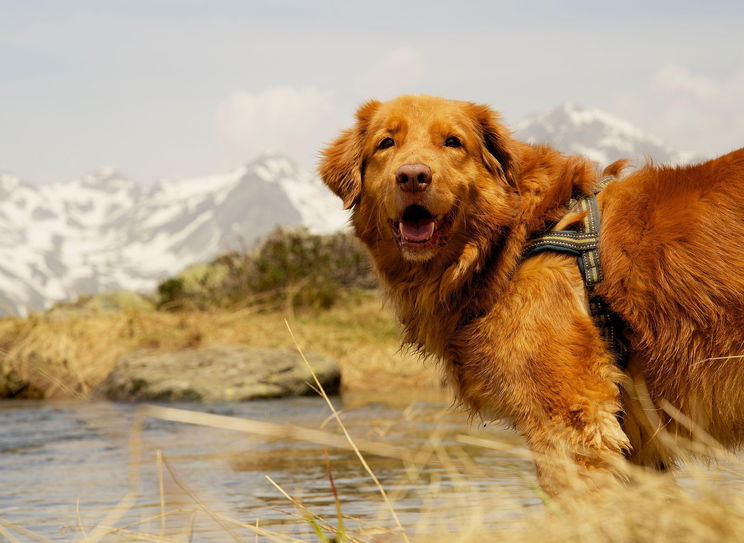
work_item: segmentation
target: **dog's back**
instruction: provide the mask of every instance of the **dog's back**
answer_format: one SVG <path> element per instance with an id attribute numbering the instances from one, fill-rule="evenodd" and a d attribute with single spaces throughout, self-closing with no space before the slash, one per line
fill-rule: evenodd
<path id="1" fill-rule="evenodd" d="M 597 289 L 633 330 L 631 371 L 644 377 L 651 399 L 669 398 L 714 437 L 728 445 L 737 445 L 743 440 L 744 400 L 740 392 L 744 382 L 744 148 L 716 159 L 690 167 L 647 167 L 610 186 L 600 198 L 603 211 L 602 257 L 606 280 Z"/>

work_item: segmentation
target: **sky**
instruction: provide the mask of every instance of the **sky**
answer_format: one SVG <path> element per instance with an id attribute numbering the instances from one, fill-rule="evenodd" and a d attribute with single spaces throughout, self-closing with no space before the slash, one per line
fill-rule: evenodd
<path id="1" fill-rule="evenodd" d="M 315 168 L 319 149 L 352 121 L 355 108 L 367 98 L 388 99 L 402 93 L 424 93 L 491 104 L 512 125 L 525 115 L 569 102 L 606 111 L 628 121 L 679 150 L 712 157 L 744 145 L 744 2 L 640 1 L 612 2 L 590 1 L 326 1 L 66 0 L 0 0 L 0 169 L 35 182 L 73 179 L 105 164 L 146 183 L 162 178 L 193 177 L 231 170 L 266 150 L 285 152 L 307 170 Z"/>

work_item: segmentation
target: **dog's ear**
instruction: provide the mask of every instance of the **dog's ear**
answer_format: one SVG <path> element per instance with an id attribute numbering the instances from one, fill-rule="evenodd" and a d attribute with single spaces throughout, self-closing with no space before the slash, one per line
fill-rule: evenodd
<path id="1" fill-rule="evenodd" d="M 363 151 L 368 125 L 371 117 L 381 104 L 377 101 L 368 101 L 357 110 L 356 117 L 356 125 L 351 128 L 344 130 L 336 140 L 323 150 L 319 171 L 321 178 L 330 189 L 343 200 L 344 209 L 349 209 L 357 202 L 362 190 Z"/>
<path id="2" fill-rule="evenodd" d="M 509 185 L 516 188 L 520 169 L 519 158 L 514 141 L 509 131 L 501 124 L 498 114 L 488 106 L 476 104 L 468 104 L 469 112 L 476 124 L 475 129 L 479 132 L 482 143 L 482 159 L 487 168 L 496 175 L 501 174 Z"/>

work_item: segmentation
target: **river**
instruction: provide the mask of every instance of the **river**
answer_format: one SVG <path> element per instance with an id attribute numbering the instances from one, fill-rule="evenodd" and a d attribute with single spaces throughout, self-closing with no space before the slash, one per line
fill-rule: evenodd
<path id="1" fill-rule="evenodd" d="M 348 444 L 322 398 L 308 397 L 218 405 L 180 404 L 150 411 L 140 431 L 133 426 L 137 404 L 81 402 L 49 403 L 16 401 L 0 402 L 0 519 L 4 527 L 21 540 L 24 529 L 43 540 L 72 541 L 102 535 L 104 541 L 158 540 L 163 541 L 254 541 L 256 525 L 273 537 L 317 540 L 313 526 L 339 525 L 331 482 L 333 478 L 347 532 L 371 537 L 394 533 L 399 522 L 409 535 L 442 534 L 472 525 L 504 527 L 543 505 L 535 488 L 534 472 L 521 441 L 508 430 L 471 421 L 446 403 L 424 402 L 398 407 L 383 403 L 359 403 L 333 398 L 342 420 L 389 498 L 398 521 L 354 451 L 318 443 L 317 435 L 332 437 L 342 445 Z M 299 427 L 320 431 L 309 440 L 290 439 L 271 432 Z M 189 418 L 191 412 L 208 414 L 198 425 L 161 419 L 163 415 Z M 268 478 L 302 506 L 294 505 Z M 498 507 L 483 506 L 497 499 Z M 279 426 L 260 427 L 261 421 Z"/>

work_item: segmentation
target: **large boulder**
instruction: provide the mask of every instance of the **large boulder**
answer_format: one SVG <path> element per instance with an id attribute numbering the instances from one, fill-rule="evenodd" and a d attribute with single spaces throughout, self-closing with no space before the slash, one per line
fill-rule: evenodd
<path id="1" fill-rule="evenodd" d="M 199 349 L 189 349 L 171 353 L 135 352 L 118 360 L 114 370 L 97 388 L 97 394 L 112 400 L 137 401 L 197 401 L 210 402 L 243 401 L 252 399 L 315 394 L 310 385 L 313 381 L 311 374 L 297 351 L 290 349 L 279 349 L 213 346 Z M 330 394 L 339 391 L 340 374 L 337 362 L 311 353 L 306 356 L 323 387 Z"/>

